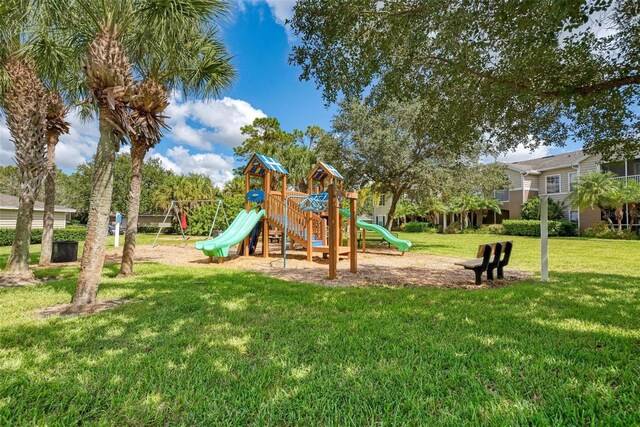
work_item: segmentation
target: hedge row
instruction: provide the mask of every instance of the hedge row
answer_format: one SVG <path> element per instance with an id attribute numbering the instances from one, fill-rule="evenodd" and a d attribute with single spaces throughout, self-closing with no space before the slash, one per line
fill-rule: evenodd
<path id="1" fill-rule="evenodd" d="M 407 232 L 423 232 L 427 231 L 432 228 L 431 224 L 427 222 L 422 222 L 413 221 L 405 223 L 401 226 L 401 230 Z"/>
<path id="2" fill-rule="evenodd" d="M 53 236 L 53 240 L 61 240 L 84 241 L 86 237 L 86 227 L 73 226 L 61 229 L 54 229 Z M 15 229 L 0 229 L 0 246 L 12 246 L 15 232 Z M 42 237 L 42 229 L 31 229 L 31 243 L 34 244 L 41 243 Z"/>
<path id="3" fill-rule="evenodd" d="M 502 225 L 507 235 L 524 236 L 531 236 L 540 237 L 540 220 L 503 220 Z M 548 232 L 549 236 L 577 236 L 577 226 L 574 222 L 566 221 L 548 221 Z"/>

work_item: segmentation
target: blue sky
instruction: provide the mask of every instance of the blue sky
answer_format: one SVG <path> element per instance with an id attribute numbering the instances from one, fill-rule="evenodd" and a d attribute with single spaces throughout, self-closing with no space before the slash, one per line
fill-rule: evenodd
<path id="1" fill-rule="evenodd" d="M 167 112 L 172 129 L 166 133 L 162 141 L 150 155 L 161 160 L 164 166 L 178 173 L 198 172 L 209 176 L 216 185 L 221 185 L 232 177 L 232 169 L 236 166 L 232 154 L 232 148 L 242 142 L 241 127 L 252 122 L 257 117 L 277 117 L 284 130 L 303 129 L 310 125 L 317 125 L 328 130 L 336 110 L 335 105 L 327 108 L 314 82 L 303 82 L 299 80 L 300 69 L 288 64 L 288 56 L 295 41 L 284 21 L 291 17 L 294 0 L 235 0 L 230 18 L 222 24 L 222 36 L 231 54 L 238 74 L 233 86 L 223 92 L 219 99 L 210 100 L 173 98 Z M 56 159 L 60 168 L 71 173 L 77 165 L 91 159 L 96 151 L 98 136 L 98 127 L 95 121 L 82 123 L 76 115 L 71 114 L 71 133 L 62 137 L 57 149 Z M 13 164 L 13 145 L 3 119 L 0 123 L 0 165 Z M 508 154 L 500 160 L 513 161 L 574 149 L 570 146 L 563 149 L 542 147 L 533 153 L 523 148 Z"/>

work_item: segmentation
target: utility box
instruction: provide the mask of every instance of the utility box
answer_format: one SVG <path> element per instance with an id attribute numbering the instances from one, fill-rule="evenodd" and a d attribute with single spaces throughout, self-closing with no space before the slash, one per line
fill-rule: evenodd
<path id="1" fill-rule="evenodd" d="M 78 241 L 53 241 L 53 248 L 51 260 L 52 263 L 72 262 L 77 261 L 78 247 Z"/>

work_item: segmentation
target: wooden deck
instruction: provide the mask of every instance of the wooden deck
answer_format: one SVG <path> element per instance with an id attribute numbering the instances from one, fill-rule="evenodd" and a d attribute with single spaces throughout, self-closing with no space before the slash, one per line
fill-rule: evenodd
<path id="1" fill-rule="evenodd" d="M 313 252 L 329 253 L 329 246 L 327 245 L 323 245 L 321 246 L 314 246 L 312 249 Z M 339 246 L 338 249 L 338 254 L 343 255 L 348 255 L 350 252 L 350 248 L 347 246 Z"/>

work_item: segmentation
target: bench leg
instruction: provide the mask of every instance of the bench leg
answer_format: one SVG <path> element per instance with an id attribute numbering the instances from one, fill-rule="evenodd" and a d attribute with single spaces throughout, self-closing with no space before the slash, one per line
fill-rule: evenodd
<path id="1" fill-rule="evenodd" d="M 504 274 L 503 267 L 501 266 L 497 268 L 497 278 L 500 279 L 504 279 Z"/>
<path id="2" fill-rule="evenodd" d="M 493 268 L 489 267 L 487 270 L 487 279 L 490 280 L 494 280 L 493 270 L 494 270 Z"/>
<path id="3" fill-rule="evenodd" d="M 474 270 L 475 274 L 475 284 L 477 285 L 481 285 L 482 281 L 482 271 L 480 270 Z"/>

